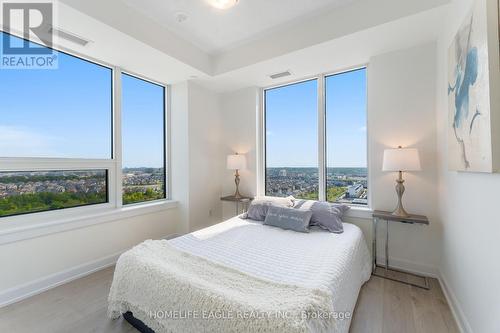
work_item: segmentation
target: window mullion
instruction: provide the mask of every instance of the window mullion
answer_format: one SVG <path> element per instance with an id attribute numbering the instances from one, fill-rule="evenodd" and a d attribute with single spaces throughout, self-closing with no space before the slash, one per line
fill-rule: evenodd
<path id="1" fill-rule="evenodd" d="M 266 163 L 265 159 L 266 153 L 266 149 L 265 108 L 265 98 L 266 94 L 264 89 L 260 89 L 258 93 L 257 100 L 258 110 L 257 131 L 259 140 L 257 148 L 259 153 L 258 155 L 258 164 L 257 177 L 258 181 L 257 188 L 257 196 L 262 196 L 266 195 Z"/>
<path id="2" fill-rule="evenodd" d="M 122 131 L 122 120 L 121 103 L 122 99 L 121 78 L 121 68 L 115 67 L 114 69 L 113 92 L 113 143 L 113 157 L 115 170 L 114 175 L 114 188 L 109 190 L 114 193 L 114 200 L 116 207 L 122 207 L 123 204 L 122 199 Z"/>
<path id="3" fill-rule="evenodd" d="M 171 126 L 170 128 L 171 120 L 171 103 L 170 105 L 171 97 L 171 91 L 170 86 L 166 86 L 164 90 L 165 107 L 164 108 L 164 162 L 165 182 L 164 187 L 166 194 L 165 199 L 172 199 L 172 185 L 171 162 L 171 145 L 170 147 L 171 139 Z"/>
<path id="4" fill-rule="evenodd" d="M 318 180 L 319 184 L 318 189 L 319 201 L 326 201 L 326 149 L 325 112 L 326 109 L 325 104 L 325 91 L 324 87 L 325 79 L 324 75 L 320 75 L 318 78 L 318 85 L 317 83 L 318 91 L 317 97 L 318 99 L 318 165 Z"/>
<path id="5" fill-rule="evenodd" d="M 32 171 L 55 170 L 77 170 L 100 169 L 111 169 L 113 166 L 113 161 L 108 159 L 82 159 L 60 158 L 12 158 L 0 157 L 0 171 Z"/>

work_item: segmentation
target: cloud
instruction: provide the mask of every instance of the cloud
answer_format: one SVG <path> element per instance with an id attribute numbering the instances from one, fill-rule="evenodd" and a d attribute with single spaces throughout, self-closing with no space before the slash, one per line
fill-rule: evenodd
<path id="1" fill-rule="evenodd" d="M 25 127 L 8 126 L 0 125 L 0 157 L 25 157 L 54 156 L 54 149 L 53 147 L 58 138 L 35 132 Z"/>
<path id="2" fill-rule="evenodd" d="M 366 132 L 367 131 L 367 127 L 365 126 L 361 126 L 358 130 L 361 132 Z"/>

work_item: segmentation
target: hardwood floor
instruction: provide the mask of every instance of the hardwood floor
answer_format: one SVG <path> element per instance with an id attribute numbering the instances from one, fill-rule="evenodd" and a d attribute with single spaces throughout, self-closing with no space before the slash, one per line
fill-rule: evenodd
<path id="1" fill-rule="evenodd" d="M 373 276 L 364 286 L 360 293 L 349 332 L 391 333 L 399 333 L 404 332 L 417 333 L 459 332 L 452 314 L 438 281 L 430 278 L 430 291 L 377 277 Z"/>
<path id="2" fill-rule="evenodd" d="M 57 333 L 138 332 L 122 318 L 118 320 L 110 320 L 106 317 L 107 297 L 112 278 L 113 268 L 108 268 L 9 306 L 0 309 L 0 332 L 23 333 Z M 437 280 L 431 278 L 431 287 L 429 291 L 373 276 L 361 290 L 351 326 L 351 332 L 388 333 L 421 333 L 458 332 L 457 328 L 447 303 Z"/>

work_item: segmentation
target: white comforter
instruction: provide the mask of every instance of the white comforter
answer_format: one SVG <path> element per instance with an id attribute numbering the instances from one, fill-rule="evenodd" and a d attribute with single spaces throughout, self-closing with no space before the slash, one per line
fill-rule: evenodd
<path id="1" fill-rule="evenodd" d="M 335 319 L 331 292 L 328 288 L 318 289 L 310 289 L 294 285 L 283 284 L 259 278 L 176 249 L 164 241 L 147 240 L 121 255 L 117 263 L 108 300 L 108 314 L 110 318 L 117 318 L 123 313 L 131 311 L 137 319 L 142 321 L 157 333 L 174 333 L 204 332 L 223 333 L 246 332 L 275 333 L 324 333 L 336 331 L 337 323 Z"/>
<path id="2" fill-rule="evenodd" d="M 370 278 L 371 264 L 368 249 L 361 230 L 352 224 L 344 223 L 344 234 L 335 234 L 314 228 L 310 233 L 301 233 L 265 226 L 260 222 L 245 220 L 236 217 L 219 224 L 169 241 L 171 245 L 180 250 L 215 262 L 259 278 L 268 279 L 280 283 L 302 286 L 312 289 L 326 287 L 332 291 L 333 308 L 343 319 L 338 319 L 336 327 L 338 332 L 348 332 L 349 326 L 360 288 Z"/>

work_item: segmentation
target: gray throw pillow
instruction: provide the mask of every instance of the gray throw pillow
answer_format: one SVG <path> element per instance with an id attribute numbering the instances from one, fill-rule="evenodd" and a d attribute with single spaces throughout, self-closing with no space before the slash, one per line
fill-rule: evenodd
<path id="1" fill-rule="evenodd" d="M 343 233 L 343 225 L 342 218 L 344 214 L 350 207 L 344 204 L 324 202 L 309 200 L 297 200 L 294 205 L 294 209 L 308 211 L 308 210 L 312 211 L 312 215 L 310 223 L 311 226 L 318 226 L 333 233 Z"/>
<path id="2" fill-rule="evenodd" d="M 284 207 L 293 207 L 295 199 L 291 196 L 285 198 L 275 197 L 270 197 L 264 196 L 262 197 L 258 197 L 253 200 L 250 205 L 247 212 L 242 215 L 242 218 L 246 219 L 250 219 L 258 221 L 264 221 L 266 217 L 269 207 L 273 206 Z"/>
<path id="3" fill-rule="evenodd" d="M 268 210 L 267 215 L 264 222 L 264 225 L 268 225 L 278 227 L 283 229 L 296 231 L 299 232 L 309 232 L 309 225 L 312 214 L 312 211 L 303 210 L 299 210 L 291 208 L 280 207 L 274 206 L 270 206 Z"/>

